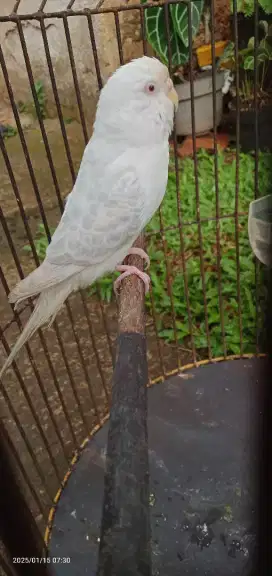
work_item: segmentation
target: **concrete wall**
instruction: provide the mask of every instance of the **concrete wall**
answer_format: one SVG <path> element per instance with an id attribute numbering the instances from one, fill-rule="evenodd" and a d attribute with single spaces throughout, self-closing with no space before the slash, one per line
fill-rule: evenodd
<path id="1" fill-rule="evenodd" d="M 77 72 L 85 113 L 88 120 L 92 120 L 98 93 L 98 89 L 92 49 L 86 17 L 71 16 L 68 20 Z M 77 103 L 63 23 L 62 19 L 45 20 L 46 29 L 52 61 L 61 102 L 66 116 L 78 117 Z M 0 41 L 8 70 L 10 81 L 17 101 L 28 102 L 32 99 L 23 53 L 16 23 L 9 23 L 0 23 Z M 52 117 L 56 112 L 40 26 L 38 22 L 33 20 L 22 23 L 26 43 L 35 81 L 41 80 L 44 86 L 47 102 L 48 115 Z M 114 18 L 113 14 L 94 15 L 93 23 L 102 77 L 104 81 L 119 65 L 119 59 Z M 139 18 L 136 11 L 120 13 L 120 22 L 125 60 L 140 56 L 142 52 L 142 45 L 140 31 Z M 0 71 L 0 122 L 6 122 L 9 114 L 9 124 L 12 120 L 9 109 L 7 92 L 1 70 Z M 19 13 L 24 14 L 35 12 L 42 0 L 22 0 Z M 48 0 L 46 7 L 47 12 L 65 9 L 69 0 Z M 99 0 L 77 0 L 73 8 L 95 8 Z M 14 0 L 0 0 L 0 14 L 6 14 L 10 12 Z M 120 0 L 105 0 L 103 6 L 115 7 L 121 4 Z"/>

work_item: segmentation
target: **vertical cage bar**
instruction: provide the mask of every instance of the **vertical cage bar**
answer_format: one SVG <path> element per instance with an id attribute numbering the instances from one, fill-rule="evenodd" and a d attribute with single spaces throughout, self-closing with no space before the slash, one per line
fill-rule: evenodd
<path id="1" fill-rule="evenodd" d="M 119 57 L 120 61 L 120 64 L 123 65 L 124 63 L 123 49 L 122 44 L 120 26 L 118 10 L 117 12 L 115 9 L 114 14 L 115 24 L 116 32 L 116 36 L 117 40 Z"/>
<path id="2" fill-rule="evenodd" d="M 93 25 L 92 18 L 90 14 L 87 14 L 88 25 L 89 29 L 90 38 L 93 52 L 94 61 L 96 73 L 99 91 L 103 88 L 103 84 L 101 72 L 99 62 L 97 49 Z"/>
<path id="3" fill-rule="evenodd" d="M 212 80 L 213 118 L 213 130 L 214 152 L 214 161 L 215 183 L 216 209 L 216 235 L 217 257 L 217 267 L 218 289 L 218 294 L 222 340 L 224 357 L 226 358 L 227 352 L 224 319 L 224 304 L 222 292 L 221 265 L 220 227 L 220 206 L 219 193 L 218 170 L 218 159 L 217 136 L 216 109 L 216 72 L 215 49 L 215 31 L 214 8 L 214 0 L 211 0 L 211 33 L 212 55 Z"/>
<path id="4" fill-rule="evenodd" d="M 210 335 L 206 291 L 204 260 L 203 243 L 200 213 L 200 200 L 199 187 L 198 170 L 197 155 L 196 140 L 195 117 L 194 91 L 193 72 L 192 62 L 193 58 L 192 22 L 191 6 L 188 2 L 187 12 L 188 18 L 189 44 L 189 67 L 190 83 L 191 105 L 192 132 L 193 152 L 195 185 L 196 199 L 196 215 L 198 231 L 198 237 L 200 249 L 200 266 L 202 285 L 205 322 L 205 327 L 209 360 L 213 359 L 212 358 Z"/>
<path id="5" fill-rule="evenodd" d="M 143 46 L 143 52 L 145 56 L 147 53 L 147 43 L 145 25 L 145 13 L 143 8 L 142 6 L 139 8 L 140 12 L 140 16 L 141 34 Z"/>
<path id="6" fill-rule="evenodd" d="M 259 33 L 259 5 L 258 0 L 254 0 L 254 35 L 255 39 L 254 44 L 254 109 L 255 113 L 254 120 L 255 144 L 255 159 L 254 182 L 254 190 L 255 200 L 259 197 L 259 135 L 258 100 L 258 76 L 259 72 L 258 67 L 258 55 Z M 260 331 L 259 320 L 260 312 L 259 299 L 260 293 L 259 289 L 260 275 L 260 267 L 259 262 L 255 256 L 255 284 L 256 288 L 255 292 L 256 304 L 256 316 L 255 320 L 256 324 L 256 352 L 259 353 L 259 341 Z"/>
<path id="7" fill-rule="evenodd" d="M 240 273 L 240 258 L 239 235 L 239 180 L 240 174 L 239 170 L 240 166 L 240 107 L 239 86 L 240 82 L 239 67 L 239 59 L 238 40 L 239 42 L 238 29 L 237 4 L 237 0 L 233 0 L 233 28 L 235 43 L 235 65 L 236 87 L 236 174 L 235 197 L 235 234 L 236 256 L 236 270 L 237 294 L 238 314 L 240 349 L 240 356 L 243 352 L 243 334 L 242 315 L 241 296 Z"/>
<path id="8" fill-rule="evenodd" d="M 70 63 L 73 79 L 77 101 L 80 117 L 81 124 L 85 143 L 86 145 L 88 141 L 88 135 L 85 118 L 83 108 L 81 95 L 76 68 L 73 50 L 70 32 L 68 21 L 68 17 L 64 15 L 63 21 L 68 51 Z"/>

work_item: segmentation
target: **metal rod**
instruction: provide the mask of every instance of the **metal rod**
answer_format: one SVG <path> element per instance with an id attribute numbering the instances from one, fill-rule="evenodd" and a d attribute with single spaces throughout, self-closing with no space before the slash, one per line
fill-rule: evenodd
<path id="1" fill-rule="evenodd" d="M 145 331 L 144 293 L 143 284 L 139 278 L 133 276 L 124 280 L 121 289 L 119 304 L 119 330 L 117 359 L 112 381 L 112 404 L 110 416 L 105 477 L 104 498 L 98 566 L 97 576 L 151 576 L 150 522 L 149 513 L 149 479 L 147 417 L 147 388 L 148 376 Z M 128 262 L 142 269 L 142 260 L 137 256 L 130 256 Z M 139 238 L 133 246 L 143 247 L 143 239 Z"/>
<path id="2" fill-rule="evenodd" d="M 203 240 L 201 224 L 200 209 L 200 194 L 198 172 L 197 152 L 196 143 L 196 130 L 194 93 L 193 70 L 193 49 L 192 26 L 192 16 L 190 3 L 188 6 L 187 12 L 188 16 L 189 46 L 189 68 L 190 84 L 191 106 L 192 131 L 193 141 L 194 178 L 195 178 L 196 208 L 196 215 L 198 226 L 198 237 L 200 249 L 200 270 L 201 274 L 203 298 L 205 322 L 205 327 L 209 361 L 212 357 L 208 316 L 208 311 L 206 291 L 206 284 L 203 251 Z"/>
<path id="3" fill-rule="evenodd" d="M 238 41 L 239 43 L 238 34 L 237 0 L 233 0 L 234 31 L 234 38 L 236 39 L 235 46 L 235 61 L 236 65 L 235 69 L 236 83 L 236 178 L 235 201 L 235 234 L 236 254 L 237 286 L 238 321 L 239 323 L 240 352 L 241 356 L 243 352 L 243 337 L 242 314 L 241 296 L 240 275 L 240 257 L 239 234 L 239 178 L 240 156 L 240 106 L 239 85 L 240 79 Z"/>
<path id="4" fill-rule="evenodd" d="M 218 176 L 218 160 L 217 137 L 217 123 L 216 119 L 217 113 L 216 82 L 216 73 L 215 46 L 215 25 L 214 4 L 214 0 L 211 0 L 211 36 L 212 58 L 212 89 L 213 111 L 213 129 L 214 151 L 214 164 L 215 186 L 216 219 L 216 245 L 217 267 L 218 293 L 218 297 L 220 316 L 220 321 L 222 338 L 223 352 L 225 359 L 227 355 L 227 351 L 224 318 L 224 302 L 222 292 L 221 265 L 221 256 L 220 233 L 220 222 L 219 218 L 220 212 L 219 187 Z"/>
<path id="5" fill-rule="evenodd" d="M 99 14 L 107 14 L 117 12 L 124 12 L 139 9 L 139 4 L 135 3 L 130 5 L 126 4 L 121 4 L 118 6 L 111 7 L 111 6 L 103 8 L 98 4 L 97 8 L 91 9 L 87 8 L 75 10 L 69 9 L 69 6 L 75 4 L 72 0 L 66 10 L 47 12 L 38 11 L 33 13 L 17 15 L 14 8 L 11 14 L 3 16 L 0 16 L 0 22 L 9 21 L 17 22 L 19 20 L 38 20 L 50 18 L 62 18 L 65 16 L 82 16 L 88 14 L 94 15 Z M 156 7 L 162 7 L 166 4 L 188 4 L 188 0 L 161 0 L 156 2 L 148 2 L 142 7 L 145 9 Z M 17 9 L 21 0 L 17 0 L 18 2 Z"/>

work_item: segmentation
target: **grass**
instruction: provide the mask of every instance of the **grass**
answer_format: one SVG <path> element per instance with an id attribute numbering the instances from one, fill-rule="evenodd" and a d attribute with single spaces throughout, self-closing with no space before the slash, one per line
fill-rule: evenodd
<path id="1" fill-rule="evenodd" d="M 177 195 L 175 173 L 170 170 L 167 190 L 161 211 L 164 229 L 178 225 L 177 196 L 182 214 L 185 262 L 193 333 L 196 348 L 202 356 L 206 354 L 207 346 L 203 292 L 205 287 L 211 350 L 214 357 L 223 354 L 222 327 L 221 320 L 225 329 L 227 352 L 231 354 L 240 353 L 240 342 L 237 282 L 237 257 L 235 240 L 236 230 L 234 217 L 222 218 L 220 222 L 220 261 L 221 287 L 223 306 L 223 318 L 220 317 L 217 259 L 216 224 L 214 220 L 203 222 L 201 226 L 203 252 L 204 286 L 201 278 L 199 233 L 197 224 L 192 224 L 196 219 L 196 197 L 193 159 L 187 158 L 180 163 L 179 195 Z M 190 334 L 182 264 L 180 234 L 178 229 L 165 231 L 165 243 L 163 247 L 158 213 L 147 226 L 147 239 L 146 248 L 151 260 L 151 276 L 154 305 L 158 321 L 158 328 L 160 336 L 171 342 L 176 338 L 171 318 L 172 304 L 176 317 L 177 339 L 182 344 L 190 348 Z M 253 351 L 255 339 L 255 273 L 254 258 L 248 241 L 247 216 L 240 216 L 237 232 L 239 236 L 239 258 L 243 348 L 243 352 Z M 200 219 L 216 218 L 216 195 L 214 171 L 214 157 L 201 150 L 198 154 L 198 172 Z M 235 209 L 236 165 L 232 152 L 218 154 L 219 216 L 234 214 Z M 250 155 L 241 154 L 239 174 L 239 212 L 247 212 L 250 201 L 254 199 L 254 158 Z M 260 153 L 259 160 L 259 188 L 261 195 L 270 194 L 272 183 L 272 154 Z M 113 296 L 112 282 L 117 273 L 99 280 L 99 285 L 103 300 L 110 301 Z M 36 242 L 37 251 L 43 259 L 47 243 L 43 229 L 41 226 Z M 167 266 L 169 271 L 170 294 L 168 289 L 167 274 Z M 147 308 L 151 308 L 150 296 L 147 296 Z M 91 287 L 88 294 L 93 294 L 96 287 Z"/>

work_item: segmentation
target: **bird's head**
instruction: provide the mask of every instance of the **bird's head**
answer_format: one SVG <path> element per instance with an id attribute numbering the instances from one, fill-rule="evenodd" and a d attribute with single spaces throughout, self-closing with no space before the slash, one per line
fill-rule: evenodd
<path id="1" fill-rule="evenodd" d="M 107 131 L 108 136 L 131 137 L 137 138 L 137 134 L 143 139 L 156 139 L 160 137 L 164 138 L 170 134 L 173 126 L 174 109 L 178 107 L 178 97 L 169 74 L 167 67 L 155 58 L 144 56 L 120 67 L 109 79 L 101 92 L 97 108 L 95 131 Z"/>

